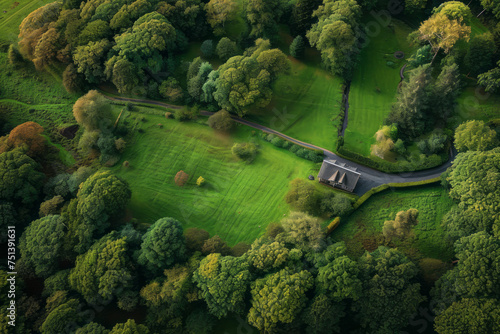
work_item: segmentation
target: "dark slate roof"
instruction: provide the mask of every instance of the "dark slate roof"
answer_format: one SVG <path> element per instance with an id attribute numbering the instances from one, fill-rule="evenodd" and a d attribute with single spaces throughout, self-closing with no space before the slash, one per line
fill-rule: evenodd
<path id="1" fill-rule="evenodd" d="M 324 160 L 318 176 L 319 179 L 332 182 L 335 182 L 342 185 L 350 191 L 353 191 L 359 179 L 361 174 L 355 170 L 357 168 L 350 167 L 343 163 L 337 163 L 336 160 Z"/>

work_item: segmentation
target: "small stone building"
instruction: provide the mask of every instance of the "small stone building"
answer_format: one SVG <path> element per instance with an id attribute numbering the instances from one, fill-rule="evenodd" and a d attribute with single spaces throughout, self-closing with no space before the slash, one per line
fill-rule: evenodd
<path id="1" fill-rule="evenodd" d="M 331 160 L 325 159 L 318 175 L 319 182 L 326 184 L 330 186 L 345 190 L 351 192 L 353 192 L 359 179 L 361 175 L 356 168 L 347 166 L 345 163 L 340 163 L 335 160 Z"/>

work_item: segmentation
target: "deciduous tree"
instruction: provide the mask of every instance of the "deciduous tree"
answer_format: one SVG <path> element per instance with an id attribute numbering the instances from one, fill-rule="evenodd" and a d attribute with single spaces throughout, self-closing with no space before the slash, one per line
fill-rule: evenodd
<path id="1" fill-rule="evenodd" d="M 201 290 L 203 297 L 207 304 L 209 312 L 219 318 L 225 317 L 229 313 L 241 313 L 244 308 L 245 296 L 250 283 L 251 277 L 248 264 L 244 259 L 230 256 L 223 257 L 221 254 L 216 253 L 214 254 L 209 254 L 206 258 L 202 260 L 199 267 L 193 274 L 193 279 Z"/>
<path id="2" fill-rule="evenodd" d="M 470 120 L 458 126 L 455 132 L 455 146 L 459 152 L 470 151 L 486 151 L 493 148 L 498 143 L 496 131 L 492 129 L 482 121 L 476 120 Z"/>

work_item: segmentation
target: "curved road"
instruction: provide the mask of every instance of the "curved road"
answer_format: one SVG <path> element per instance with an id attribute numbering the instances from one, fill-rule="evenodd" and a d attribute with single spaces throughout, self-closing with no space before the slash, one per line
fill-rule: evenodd
<path id="1" fill-rule="evenodd" d="M 413 172 L 407 172 L 395 174 L 388 174 L 351 161 L 347 159 L 343 158 L 328 150 L 312 144 L 301 141 L 264 126 L 244 119 L 237 116 L 231 115 L 234 121 L 268 133 L 276 135 L 298 145 L 311 149 L 322 150 L 327 158 L 344 163 L 350 167 L 356 168 L 361 174 L 360 179 L 355 189 L 355 193 L 360 196 L 373 188 L 384 184 L 393 183 L 401 183 L 421 181 L 433 179 L 438 177 L 450 167 L 454 158 L 454 152 L 450 148 L 450 160 L 441 166 L 425 170 Z M 179 109 L 184 106 L 173 105 L 157 101 L 140 99 L 107 96 L 103 94 L 106 98 L 114 101 L 118 101 L 149 104 L 171 109 Z M 202 110 L 199 113 L 205 116 L 210 116 L 215 113 Z"/>

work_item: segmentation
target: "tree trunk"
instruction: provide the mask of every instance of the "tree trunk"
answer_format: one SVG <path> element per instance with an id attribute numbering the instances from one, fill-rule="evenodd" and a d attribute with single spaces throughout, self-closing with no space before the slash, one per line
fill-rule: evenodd
<path id="1" fill-rule="evenodd" d="M 438 50 L 433 57 L 431 63 L 430 63 L 432 67 L 432 65 L 436 57 L 439 52 L 439 50 Z"/>
<path id="2" fill-rule="evenodd" d="M 479 16 L 480 16 L 487 10 L 485 9 L 477 15 L 477 18 L 479 18 Z"/>

